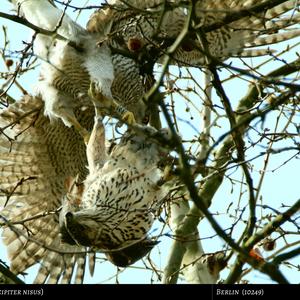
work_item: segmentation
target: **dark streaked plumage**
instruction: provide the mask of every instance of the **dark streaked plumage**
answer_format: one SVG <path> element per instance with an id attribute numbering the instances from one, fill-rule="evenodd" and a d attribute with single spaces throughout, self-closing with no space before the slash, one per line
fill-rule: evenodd
<path id="1" fill-rule="evenodd" d="M 63 239 L 71 243 L 90 247 L 96 251 L 104 252 L 113 263 L 124 266 L 134 262 L 139 259 L 151 250 L 156 243 L 147 237 L 158 210 L 166 194 L 163 186 L 158 185 L 162 175 L 158 166 L 161 156 L 164 151 L 160 146 L 151 141 L 146 137 L 132 132 L 125 134 L 120 143 L 116 145 L 109 155 L 105 155 L 104 139 L 104 128 L 100 119 L 96 119 L 87 150 L 89 165 L 89 174 L 84 183 L 84 188 L 82 194 L 82 199 L 79 205 L 67 199 L 64 203 L 64 207 L 60 215 L 60 223 Z M 143 129 L 151 132 L 155 129 L 147 127 Z"/>

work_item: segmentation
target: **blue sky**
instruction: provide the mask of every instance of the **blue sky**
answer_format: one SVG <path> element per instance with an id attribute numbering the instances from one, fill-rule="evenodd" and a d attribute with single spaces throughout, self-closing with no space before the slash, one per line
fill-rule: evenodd
<path id="1" fill-rule="evenodd" d="M 267 169 L 261 194 L 262 201 L 277 209 L 282 203 L 289 205 L 295 202 L 299 197 L 299 178 L 298 171 L 300 167 L 299 157 L 289 162 L 285 162 L 296 152 L 288 152 L 272 156 Z M 91 279 L 88 275 L 87 283 L 113 283 L 117 280 L 121 283 L 150 283 L 152 279 L 157 282 L 156 276 L 151 271 L 143 269 L 145 265 L 141 261 L 115 276 L 117 271 L 116 267 L 107 262 L 102 262 L 100 254 L 96 269 L 96 273 Z M 228 205 L 232 200 L 236 203 L 242 189 L 246 191 L 245 187 L 239 183 L 241 176 L 241 169 L 233 169 L 227 173 L 232 174 L 230 179 L 235 178 L 236 182 L 225 178 L 224 182 L 216 194 L 209 211 L 220 214 L 215 218 L 224 228 L 229 227 L 233 221 L 232 217 L 226 212 Z M 201 122 L 199 118 L 199 114 L 196 109 L 191 108 L 190 112 L 185 111 L 187 105 L 182 97 L 177 97 L 175 106 L 177 112 L 183 120 L 188 120 L 193 124 L 194 128 L 183 121 L 178 122 L 182 134 L 185 139 L 195 136 L 195 129 L 199 131 L 201 127 Z M 0 25 L 7 25 L 11 51 L 20 50 L 24 47 L 22 41 L 30 39 L 30 31 L 23 26 L 14 23 L 0 18 Z M 219 237 L 209 238 L 215 233 L 204 219 L 199 225 L 201 238 L 207 238 L 203 240 L 203 246 L 206 252 L 214 252 L 222 249 L 224 243 Z M 224 84 L 225 89 L 230 98 L 233 108 L 237 105 L 239 99 L 247 92 L 248 82 L 237 79 L 231 80 Z M 151 253 L 151 257 L 155 262 L 158 269 L 163 270 L 172 240 L 167 237 L 161 237 L 161 242 Z M 32 91 L 38 75 L 38 70 L 30 71 L 20 78 L 20 82 L 28 91 Z M 256 186 L 260 177 L 260 171 L 263 166 L 265 155 L 253 162 L 252 176 L 254 180 Z M 265 275 L 254 271 L 246 277 L 253 283 L 271 283 L 270 279 Z M 282 265 L 281 269 L 291 283 L 299 283 L 299 272 Z M 229 124 L 225 117 L 217 121 L 219 128 L 214 128 L 212 132 L 215 136 L 219 136 Z M 84 26 L 89 15 L 88 10 L 79 16 L 69 9 L 68 14 Z M 268 116 L 264 125 L 272 131 L 275 125 L 277 112 Z M 273 62 L 263 67 L 262 72 L 268 72 L 283 63 Z M 2 0 L 0 11 L 9 13 L 11 6 L 7 1 Z M 100 4 L 95 1 L 71 1 L 75 5 L 91 5 Z M 32 282 L 37 266 L 34 266 L 26 277 L 26 282 Z M 203 84 L 203 74 L 198 70 L 193 70 L 194 77 L 199 78 L 199 84 Z M 296 49 L 284 57 L 287 61 L 291 61 L 296 58 Z M 199 97 L 194 95 L 192 101 L 198 109 L 201 102 L 201 92 Z M 7 261 L 4 246 L 0 244 L 0 259 Z M 14 87 L 9 91 L 17 100 L 20 96 L 19 90 Z M 186 85 L 194 87 L 194 83 L 190 80 L 177 83 L 180 87 Z M 299 236 L 287 236 L 287 241 L 291 243 L 299 240 Z M 263 150 L 255 148 L 247 153 L 251 157 Z M 241 207 L 247 206 L 247 196 L 240 197 Z M 154 234 L 159 232 L 161 225 L 158 221 L 153 228 Z M 256 65 L 262 58 L 246 61 L 250 64 Z M 241 61 L 233 60 L 234 66 L 244 67 Z M 300 266 L 300 258 L 297 257 L 290 262 Z M 238 235 L 245 225 L 241 224 L 234 234 Z M 284 43 L 275 47 L 280 51 L 288 44 Z M 277 250 L 284 245 L 284 241 L 280 239 Z M 0 47 L 3 47 L 2 33 L 0 31 Z M 0 71 L 5 70 L 2 60 L 0 66 Z M 279 125 L 283 127 L 285 123 L 284 117 Z M 226 277 L 227 269 L 222 272 L 222 277 Z M 224 78 L 228 75 L 223 71 L 221 76 Z M 288 225 L 289 230 L 294 230 L 293 226 Z M 173 68 L 172 72 L 176 73 L 178 68 Z M 252 139 L 258 139 L 252 132 Z M 190 115 L 195 116 L 194 120 L 190 120 Z M 215 104 L 219 100 L 214 96 Z M 262 210 L 257 209 L 258 216 Z M 283 140 L 281 147 L 286 145 Z M 269 253 L 262 253 L 267 257 Z M 285 166 L 276 169 L 283 164 Z"/>

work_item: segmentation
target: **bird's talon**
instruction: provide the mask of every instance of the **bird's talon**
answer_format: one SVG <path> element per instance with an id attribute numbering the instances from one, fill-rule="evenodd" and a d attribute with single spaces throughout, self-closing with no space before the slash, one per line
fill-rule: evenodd
<path id="1" fill-rule="evenodd" d="M 88 94 L 93 100 L 94 96 L 94 82 L 91 82 L 88 92 Z"/>
<path id="2" fill-rule="evenodd" d="M 100 90 L 95 82 L 91 82 L 90 87 L 88 93 L 89 96 L 92 100 L 97 110 L 103 115 L 108 113 L 108 111 L 112 110 L 114 106 L 114 102 L 113 100 L 108 98 L 103 95 L 101 89 Z"/>
<path id="3" fill-rule="evenodd" d="M 133 113 L 128 111 L 126 112 L 122 115 L 122 120 L 126 122 L 127 124 L 132 125 L 136 124 L 135 118 Z"/>
<path id="4" fill-rule="evenodd" d="M 86 130 L 84 130 L 80 132 L 81 135 L 83 139 L 85 144 L 87 145 L 89 141 L 90 137 L 91 134 Z"/>
<path id="5" fill-rule="evenodd" d="M 103 97 L 102 93 L 98 89 L 95 82 L 91 82 L 88 92 L 88 94 L 93 100 L 97 100 L 101 102 Z"/>

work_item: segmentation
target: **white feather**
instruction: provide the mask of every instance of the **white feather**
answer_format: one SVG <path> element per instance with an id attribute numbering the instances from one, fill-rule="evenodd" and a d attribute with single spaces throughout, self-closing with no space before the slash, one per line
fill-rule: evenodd
<path id="1" fill-rule="evenodd" d="M 52 5 L 49 1 L 45 0 L 17 0 L 16 5 L 20 7 L 21 12 L 28 21 L 34 25 L 46 30 L 52 31 L 56 29 L 58 34 L 68 39 L 76 42 L 78 35 L 85 30 L 73 21 L 62 11 Z"/>
<path id="2" fill-rule="evenodd" d="M 51 118 L 61 118 L 67 127 L 72 125 L 64 116 L 66 113 L 73 116 L 74 101 L 72 101 L 72 95 L 68 96 L 64 94 L 62 99 L 62 93 L 53 86 L 53 79 L 57 76 L 57 72 L 62 71 L 65 58 L 71 54 L 67 51 L 72 51 L 67 41 L 73 41 L 85 48 L 81 58 L 90 76 L 90 80 L 96 82 L 99 89 L 105 97 L 112 99 L 111 88 L 114 77 L 114 68 L 111 59 L 111 54 L 108 46 L 104 44 L 99 47 L 97 46 L 98 36 L 87 34 L 86 31 L 69 18 L 64 12 L 58 9 L 46 0 L 14 0 L 15 5 L 19 7 L 20 11 L 29 22 L 44 29 L 52 31 L 56 29 L 57 33 L 68 40 L 58 39 L 55 35 L 51 36 L 39 34 L 36 39 L 34 45 L 34 51 L 37 56 L 43 60 L 41 71 L 42 79 L 35 88 L 35 92 L 40 95 L 45 103 L 45 114 Z"/>
<path id="3" fill-rule="evenodd" d="M 91 81 L 95 81 L 98 85 L 99 90 L 101 91 L 103 95 L 110 99 L 112 99 L 111 89 L 112 83 L 114 79 L 114 69 L 111 58 L 111 54 L 108 46 L 104 44 L 99 47 L 96 46 L 96 43 L 90 42 L 91 47 L 88 48 L 88 52 L 85 58 L 85 64 L 84 64 L 88 71 L 91 77 Z"/>

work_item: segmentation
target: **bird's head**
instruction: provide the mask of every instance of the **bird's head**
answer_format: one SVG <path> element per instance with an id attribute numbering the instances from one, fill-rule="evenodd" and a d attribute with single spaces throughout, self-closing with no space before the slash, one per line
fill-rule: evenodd
<path id="1" fill-rule="evenodd" d="M 82 198 L 84 190 L 84 183 L 79 183 L 78 176 L 74 178 L 70 177 L 66 178 L 65 183 L 65 187 L 67 192 L 63 200 L 62 207 L 59 217 L 60 230 L 61 240 L 66 243 L 73 245 L 77 244 L 84 246 L 91 246 L 93 238 L 93 233 L 95 236 L 95 231 L 89 230 L 92 228 L 99 228 L 99 225 L 95 225 L 95 223 L 92 219 L 92 212 L 87 211 L 82 208 Z"/>
<path id="2" fill-rule="evenodd" d="M 60 230 L 61 238 L 63 242 L 74 245 L 75 244 L 83 246 L 91 247 L 95 247 L 95 245 L 101 234 L 102 229 L 101 222 L 98 222 L 93 219 L 93 213 L 88 210 L 82 210 L 77 212 L 65 211 L 63 215 L 61 215 Z"/>

